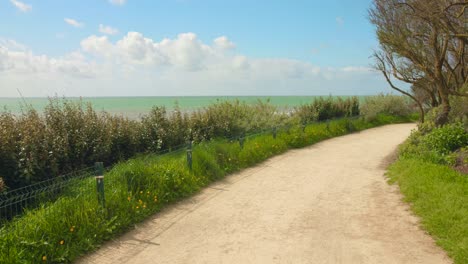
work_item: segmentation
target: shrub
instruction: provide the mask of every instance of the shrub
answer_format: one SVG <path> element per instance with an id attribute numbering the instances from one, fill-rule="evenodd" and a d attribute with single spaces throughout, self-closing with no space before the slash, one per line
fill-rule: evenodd
<path id="1" fill-rule="evenodd" d="M 452 155 L 451 153 L 456 150 L 468 146 L 468 134 L 461 123 L 455 123 L 453 124 L 449 124 L 442 127 L 435 128 L 430 132 L 425 134 L 421 131 L 414 131 L 401 147 L 400 150 L 402 157 L 409 158 L 417 158 L 423 161 L 441 164 L 453 165 L 456 161 L 456 155 Z"/>
<path id="2" fill-rule="evenodd" d="M 449 115 L 449 121 L 452 122 L 459 122 L 463 123 L 465 128 L 468 129 L 468 97 L 456 96 L 452 96 L 450 97 L 451 107 L 451 111 Z"/>
<path id="3" fill-rule="evenodd" d="M 468 132 L 466 131 L 461 123 L 455 123 L 453 124 L 449 124 L 442 127 L 436 128 L 428 134 L 424 136 L 421 143 L 431 149 L 443 155 L 445 155 L 457 149 L 468 145 Z"/>
<path id="4" fill-rule="evenodd" d="M 381 95 L 366 97 L 364 101 L 360 107 L 361 115 L 365 117 L 367 121 L 374 120 L 380 114 L 384 114 L 398 116 L 405 116 L 409 115 L 412 111 L 409 104 L 407 99 L 405 97 L 387 94 L 388 95 L 380 94 Z"/>
<path id="5" fill-rule="evenodd" d="M 359 99 L 356 97 L 352 97 L 344 99 L 340 97 L 336 98 L 336 99 L 330 96 L 326 98 L 320 97 L 309 104 L 305 104 L 295 108 L 295 114 L 299 117 L 302 124 L 318 121 L 324 121 L 329 119 L 355 116 L 359 115 Z"/>

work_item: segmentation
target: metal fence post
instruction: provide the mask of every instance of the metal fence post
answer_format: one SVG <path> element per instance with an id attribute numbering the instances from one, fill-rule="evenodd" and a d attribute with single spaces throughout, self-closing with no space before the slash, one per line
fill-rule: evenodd
<path id="1" fill-rule="evenodd" d="M 95 165 L 95 175 L 97 187 L 98 199 L 99 204 L 104 208 L 105 206 L 105 202 L 104 183 L 104 167 L 102 162 L 96 162 Z"/>
<path id="2" fill-rule="evenodd" d="M 243 149 L 244 145 L 244 140 L 246 139 L 242 136 L 240 137 L 239 138 L 239 144 L 241 149 Z"/>
<path id="3" fill-rule="evenodd" d="M 346 121 L 346 128 L 348 132 L 352 132 L 354 130 L 353 127 L 353 126 L 350 120 L 347 118 Z"/>
<path id="4" fill-rule="evenodd" d="M 277 135 L 277 129 L 278 128 L 274 127 L 273 130 L 272 134 L 273 132 L 273 138 L 276 139 Z"/>
<path id="5" fill-rule="evenodd" d="M 190 141 L 188 145 L 187 152 L 187 164 L 189 168 L 190 171 L 192 171 L 192 141 Z"/>

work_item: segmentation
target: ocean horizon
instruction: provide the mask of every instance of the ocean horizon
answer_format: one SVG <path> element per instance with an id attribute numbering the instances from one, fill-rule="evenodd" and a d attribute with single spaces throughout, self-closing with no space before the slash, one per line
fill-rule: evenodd
<path id="1" fill-rule="evenodd" d="M 174 110 L 177 105 L 181 111 L 193 111 L 210 105 L 217 102 L 238 100 L 248 104 L 252 104 L 259 101 L 267 101 L 281 109 L 287 109 L 311 102 L 316 98 L 332 96 L 331 95 L 277 96 L 266 96 L 261 96 L 124 96 L 88 97 L 18 97 L 0 98 L 0 107 L 2 112 L 6 111 L 15 114 L 20 114 L 26 106 L 30 106 L 40 112 L 46 107 L 50 99 L 63 98 L 70 101 L 81 101 L 85 103 L 90 103 L 96 111 L 105 111 L 110 113 L 129 117 L 136 118 L 149 112 L 153 106 L 165 107 L 169 111 Z M 342 95 L 333 97 L 345 98 L 352 97 L 352 95 Z M 367 96 L 356 96 L 361 100 Z"/>

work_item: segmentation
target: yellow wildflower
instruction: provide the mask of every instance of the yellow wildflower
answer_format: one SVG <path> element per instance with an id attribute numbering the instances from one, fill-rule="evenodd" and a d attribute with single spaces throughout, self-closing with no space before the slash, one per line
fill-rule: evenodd
<path id="1" fill-rule="evenodd" d="M 74 232 L 75 226 L 71 226 L 73 227 L 70 227 L 70 232 Z"/>
<path id="2" fill-rule="evenodd" d="M 64 245 L 65 241 L 64 240 L 60 240 L 59 244 L 62 245 Z"/>
<path id="3" fill-rule="evenodd" d="M 42 261 L 47 261 L 47 256 L 43 255 L 45 256 L 42 256 Z"/>

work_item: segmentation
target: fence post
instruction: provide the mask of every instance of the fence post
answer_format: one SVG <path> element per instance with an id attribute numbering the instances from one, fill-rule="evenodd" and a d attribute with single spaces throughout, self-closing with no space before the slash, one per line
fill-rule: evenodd
<path id="1" fill-rule="evenodd" d="M 244 145 L 245 136 L 244 138 L 243 134 L 241 134 L 241 136 L 239 138 L 239 144 L 241 149 L 243 149 Z"/>
<path id="2" fill-rule="evenodd" d="M 347 121 L 347 127 L 348 131 L 353 132 L 355 131 L 355 128 L 351 120 L 348 118 Z"/>
<path id="3" fill-rule="evenodd" d="M 326 129 L 329 130 L 330 130 L 330 121 L 328 118 L 326 121 Z"/>
<path id="4" fill-rule="evenodd" d="M 277 127 L 273 127 L 273 133 L 272 131 L 273 135 L 273 138 L 276 139 L 277 135 Z"/>
<path id="5" fill-rule="evenodd" d="M 187 150 L 187 164 L 189 168 L 190 171 L 192 171 L 192 141 L 189 141 L 189 142 Z"/>
<path id="6" fill-rule="evenodd" d="M 99 204 L 104 208 L 105 206 L 105 202 L 104 183 L 104 167 L 102 162 L 96 162 L 95 165 L 95 175 L 97 187 L 98 199 Z"/>

